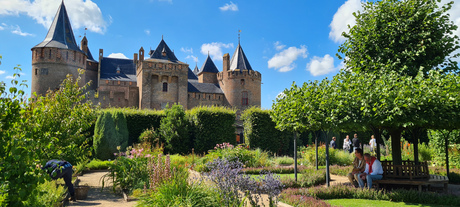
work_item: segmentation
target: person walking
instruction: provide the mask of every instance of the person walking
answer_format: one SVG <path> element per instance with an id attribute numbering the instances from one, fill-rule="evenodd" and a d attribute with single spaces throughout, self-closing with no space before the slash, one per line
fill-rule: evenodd
<path id="1" fill-rule="evenodd" d="M 350 139 L 349 140 L 349 135 L 346 135 L 346 138 L 344 139 L 343 146 L 343 150 L 347 152 L 351 153 L 351 147 L 352 143 Z"/>
<path id="2" fill-rule="evenodd" d="M 352 138 L 353 150 L 357 150 L 355 149 L 360 148 L 362 149 L 361 142 L 358 138 L 357 134 L 355 132 L 354 136 L 353 140 Z"/>
<path id="3" fill-rule="evenodd" d="M 374 135 L 371 135 L 371 140 L 369 142 L 370 148 L 370 152 L 373 153 L 374 153 L 375 150 L 377 145 L 376 144 L 376 138 L 375 140 Z"/>
<path id="4" fill-rule="evenodd" d="M 63 160 L 59 160 L 53 159 L 54 160 L 49 160 L 41 169 L 47 172 L 53 180 L 55 180 L 59 178 L 63 178 L 66 186 L 67 186 L 69 194 L 70 194 L 70 198 L 72 201 L 76 201 L 75 192 L 74 187 L 72 183 L 72 173 L 73 173 L 72 169 L 72 165 L 68 162 Z"/>
<path id="5" fill-rule="evenodd" d="M 332 137 L 332 139 L 330 143 L 330 147 L 334 149 L 337 149 L 336 138 L 337 137 Z"/>
<path id="6" fill-rule="evenodd" d="M 359 187 L 364 188 L 364 180 L 367 180 L 367 186 L 369 190 L 372 186 L 372 181 L 375 180 L 381 180 L 383 177 L 383 169 L 381 163 L 377 158 L 372 156 L 368 153 L 364 154 L 364 159 L 366 163 L 365 169 L 363 173 L 359 173 L 357 177 L 358 177 L 358 181 Z"/>

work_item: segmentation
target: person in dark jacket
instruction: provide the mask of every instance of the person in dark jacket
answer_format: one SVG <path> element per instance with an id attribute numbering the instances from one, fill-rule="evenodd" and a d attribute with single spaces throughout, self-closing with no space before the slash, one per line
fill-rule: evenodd
<path id="1" fill-rule="evenodd" d="M 59 178 L 63 178 L 66 185 L 68 189 L 72 201 L 76 201 L 74 187 L 72 183 L 72 175 L 73 171 L 72 170 L 72 166 L 69 162 L 62 160 L 57 160 L 53 159 L 53 160 L 48 161 L 45 166 L 44 165 L 41 169 L 47 172 L 53 180 L 55 180 Z"/>

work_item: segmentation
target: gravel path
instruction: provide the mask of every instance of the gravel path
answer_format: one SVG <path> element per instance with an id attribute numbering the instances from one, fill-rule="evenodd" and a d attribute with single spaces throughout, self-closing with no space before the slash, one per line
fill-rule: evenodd
<path id="1" fill-rule="evenodd" d="M 136 201 L 125 202 L 121 194 L 119 195 L 114 194 L 112 190 L 112 186 L 110 182 L 108 187 L 106 182 L 105 185 L 104 190 L 101 191 L 102 184 L 100 178 L 108 172 L 90 172 L 92 173 L 87 173 L 82 176 L 77 176 L 81 180 L 79 185 L 86 185 L 90 186 L 90 190 L 89 190 L 87 199 L 83 200 L 78 200 L 75 202 L 70 202 L 69 206 L 89 206 L 112 207 L 131 207 L 136 205 Z"/>

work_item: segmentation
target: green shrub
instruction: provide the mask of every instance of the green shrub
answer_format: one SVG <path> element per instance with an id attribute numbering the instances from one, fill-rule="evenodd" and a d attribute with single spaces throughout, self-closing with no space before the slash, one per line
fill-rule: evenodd
<path id="1" fill-rule="evenodd" d="M 141 133 L 148 129 L 155 129 L 159 128 L 161 120 L 164 116 L 163 111 L 152 110 L 148 109 L 143 109 L 141 110 L 133 108 L 123 108 L 121 109 L 106 109 L 109 110 L 118 110 L 124 113 L 126 117 L 128 130 L 129 130 L 129 135 L 128 146 L 131 146 L 136 143 L 137 143 L 141 140 L 137 139 L 140 137 Z"/>
<path id="2" fill-rule="evenodd" d="M 292 157 L 284 156 L 282 157 L 276 157 L 274 160 L 277 165 L 290 165 L 294 164 L 294 159 Z"/>
<path id="3" fill-rule="evenodd" d="M 343 165 L 341 166 L 351 165 L 354 159 L 354 157 L 353 153 L 349 153 L 342 150 L 336 150 L 329 148 L 330 165 Z M 310 166 L 315 166 L 316 162 L 316 151 L 314 146 L 310 147 L 300 147 L 300 153 L 298 153 L 300 156 L 299 163 Z M 326 148 L 324 145 L 318 147 L 318 162 L 319 166 L 323 166 L 326 165 Z"/>
<path id="4" fill-rule="evenodd" d="M 86 169 L 89 170 L 99 170 L 108 169 L 113 163 L 113 161 L 102 161 L 97 159 L 93 159 L 86 165 Z"/>
<path id="5" fill-rule="evenodd" d="M 305 188 L 313 186 L 320 185 L 324 184 L 326 181 L 326 174 L 324 169 L 317 170 L 312 168 L 305 168 L 307 169 L 303 169 L 299 175 L 298 180 L 299 181 L 295 182 L 295 179 L 290 177 L 285 177 L 280 180 L 284 184 L 285 188 L 298 188 L 300 187 Z"/>
<path id="6" fill-rule="evenodd" d="M 245 143 L 252 149 L 260 148 L 273 154 L 283 155 L 288 153 L 289 146 L 290 142 L 289 141 L 291 137 L 291 133 L 281 131 L 275 128 L 276 124 L 271 119 L 269 110 L 263 110 L 257 107 L 252 107 L 247 109 L 242 113 L 241 118 L 243 120 Z"/>
<path id="7" fill-rule="evenodd" d="M 227 108 L 221 107 L 212 107 L 202 106 L 200 107 L 196 107 L 191 110 L 187 111 L 192 127 L 193 131 L 194 149 L 196 153 L 204 153 L 209 150 L 213 149 L 216 144 L 225 142 L 229 143 L 234 144 L 236 143 L 236 139 L 234 123 L 235 123 L 235 111 Z"/>
<path id="8" fill-rule="evenodd" d="M 105 160 L 114 158 L 114 153 L 118 152 L 117 147 L 121 147 L 121 151 L 126 148 L 128 141 L 128 135 L 127 124 L 125 116 L 119 111 L 112 112 L 108 111 L 104 111 L 98 118 L 96 122 L 94 138 L 93 145 L 95 153 L 95 157 L 102 160 Z"/>
<path id="9" fill-rule="evenodd" d="M 46 181 L 43 183 L 38 185 L 35 191 L 31 191 L 31 195 L 27 201 L 25 202 L 25 206 L 45 207 L 54 206 L 61 206 L 64 199 L 66 198 L 67 192 L 66 188 L 62 185 L 57 185 L 55 181 Z"/>
<path id="10" fill-rule="evenodd" d="M 167 108 L 164 110 L 165 116 L 161 121 L 160 127 L 158 128 L 157 133 L 160 137 L 161 142 L 165 142 L 165 153 L 176 154 L 186 154 L 191 151 L 192 147 L 189 135 L 189 123 L 186 117 L 185 111 L 181 105 L 174 104 L 171 108 Z"/>
<path id="11" fill-rule="evenodd" d="M 273 166 L 269 166 L 267 167 L 247 168 L 243 168 L 242 171 L 243 172 L 247 174 L 260 174 L 267 171 L 277 174 L 290 174 L 294 173 L 294 166 L 284 167 Z M 300 172 L 305 169 L 308 168 L 307 166 L 299 165 L 297 167 L 298 172 Z"/>
<path id="12" fill-rule="evenodd" d="M 157 143 L 159 144 L 160 142 L 159 135 L 155 132 L 154 128 L 149 128 L 151 129 L 145 129 L 140 135 L 138 140 L 141 142 L 149 143 L 149 144 L 153 145 Z"/>
<path id="13" fill-rule="evenodd" d="M 330 167 L 330 173 L 335 175 L 344 176 L 348 176 L 349 173 L 352 172 L 353 167 L 352 165 L 346 166 L 333 165 L 331 166 Z"/>
<path id="14" fill-rule="evenodd" d="M 187 181 L 188 175 L 187 171 L 183 170 L 183 171 L 174 172 L 172 178 L 161 184 L 154 190 L 150 191 L 150 193 L 140 197 L 138 202 L 138 206 L 155 206 L 159 207 L 180 206 L 193 206 L 214 207 L 212 206 L 220 207 L 221 205 L 218 201 L 220 200 L 219 195 L 211 191 L 210 188 L 204 186 L 198 183 L 190 183 Z"/>

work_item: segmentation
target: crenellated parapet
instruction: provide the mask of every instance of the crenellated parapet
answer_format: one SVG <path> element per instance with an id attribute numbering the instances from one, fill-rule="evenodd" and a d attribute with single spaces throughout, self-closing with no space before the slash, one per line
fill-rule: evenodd
<path id="1" fill-rule="evenodd" d="M 222 80 L 224 77 L 224 72 L 227 79 L 234 79 L 249 78 L 254 79 L 261 80 L 262 77 L 260 72 L 252 70 L 242 70 L 237 69 L 233 70 L 220 72 L 217 74 L 218 80 Z"/>
<path id="2" fill-rule="evenodd" d="M 54 64 L 52 63 L 60 64 L 64 64 L 80 68 L 86 68 L 86 60 L 87 58 L 85 54 L 79 51 L 65 49 L 57 48 L 42 47 L 40 48 L 32 48 L 32 64 L 37 64 L 41 63 Z"/>

